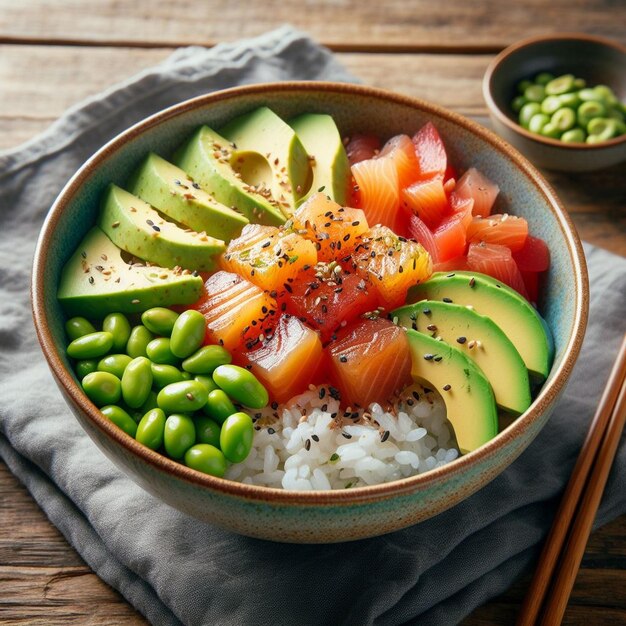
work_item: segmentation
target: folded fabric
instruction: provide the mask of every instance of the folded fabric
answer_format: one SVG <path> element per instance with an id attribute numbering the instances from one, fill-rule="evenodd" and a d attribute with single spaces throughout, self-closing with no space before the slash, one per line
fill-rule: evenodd
<path id="1" fill-rule="evenodd" d="M 79 165 L 112 136 L 151 113 L 192 96 L 243 83 L 297 79 L 354 80 L 328 52 L 297 31 L 285 27 L 258 38 L 207 50 L 198 47 L 178 51 L 162 64 L 70 110 L 44 134 L 20 148 L 0 155 L 0 454 L 50 518 L 98 575 L 118 590 L 154 624 L 403 624 L 452 624 L 505 589 L 533 562 L 575 459 L 625 328 L 623 306 L 626 301 L 626 260 L 587 245 L 586 250 L 591 279 L 591 311 L 589 327 L 580 358 L 566 392 L 549 423 L 530 447 L 511 467 L 481 491 L 449 511 L 416 526 L 382 537 L 337 546 L 281 545 L 238 536 L 183 515 L 144 492 L 106 459 L 81 429 L 61 397 L 39 349 L 31 322 L 28 295 L 31 259 L 39 229 L 52 201 Z M 621 447 L 597 521 L 599 525 L 626 511 L 626 447 Z"/>

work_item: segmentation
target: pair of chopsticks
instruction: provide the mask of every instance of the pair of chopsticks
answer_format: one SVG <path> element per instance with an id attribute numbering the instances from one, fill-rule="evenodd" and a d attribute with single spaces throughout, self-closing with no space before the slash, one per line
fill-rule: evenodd
<path id="1" fill-rule="evenodd" d="M 626 417 L 626 335 L 590 426 L 543 550 L 538 564 L 518 617 L 517 626 L 557 626 L 561 623 L 580 565 L 596 514 L 618 446 Z"/>

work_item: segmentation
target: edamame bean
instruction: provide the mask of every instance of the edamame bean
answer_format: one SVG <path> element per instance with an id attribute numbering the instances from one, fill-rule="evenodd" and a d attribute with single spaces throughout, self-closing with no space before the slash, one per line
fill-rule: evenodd
<path id="1" fill-rule="evenodd" d="M 524 94 L 524 93 L 528 87 L 532 86 L 532 81 L 528 80 L 523 80 L 518 83 L 517 88 L 519 93 Z"/>
<path id="2" fill-rule="evenodd" d="M 107 372 L 100 372 L 96 371 L 86 375 L 82 381 L 82 387 L 88 397 L 96 406 L 100 407 L 105 405 L 114 404 L 120 400 L 121 396 L 121 381 L 115 376 Z"/>
<path id="3" fill-rule="evenodd" d="M 586 138 L 586 134 L 582 129 L 578 128 L 574 128 L 563 133 L 561 140 L 567 143 L 584 143 Z"/>
<path id="4" fill-rule="evenodd" d="M 191 468 L 204 473 L 218 477 L 223 477 L 225 473 L 227 464 L 225 456 L 219 449 L 212 445 L 202 443 L 192 446 L 185 454 L 185 464 Z"/>
<path id="5" fill-rule="evenodd" d="M 103 414 L 117 426 L 132 437 L 135 437 L 137 430 L 137 424 L 125 410 L 118 406 L 114 405 L 107 405 L 100 409 Z"/>
<path id="6" fill-rule="evenodd" d="M 132 360 L 127 366 L 123 374 L 121 381 L 122 396 L 126 404 L 130 407 L 136 409 L 143 405 L 147 398 L 152 386 L 153 378 L 151 367 L 151 363 L 148 358 L 140 356 Z"/>
<path id="7" fill-rule="evenodd" d="M 189 416 L 180 414 L 172 414 L 166 419 L 164 430 L 164 445 L 166 453 L 173 459 L 180 459 L 184 456 L 185 452 L 195 444 L 196 438 L 195 426 L 193 421 Z"/>
<path id="8" fill-rule="evenodd" d="M 539 103 L 534 102 L 530 102 L 522 107 L 520 113 L 519 118 L 520 124 L 527 129 L 531 118 L 535 115 L 541 113 L 541 107 Z"/>
<path id="9" fill-rule="evenodd" d="M 154 338 L 153 334 L 143 325 L 138 325 L 133 327 L 127 343 L 126 350 L 127 354 L 132 358 L 135 358 L 139 356 L 147 356 L 146 350 L 147 346 Z"/>
<path id="10" fill-rule="evenodd" d="M 135 437 L 138 442 L 153 450 L 159 449 L 163 444 L 166 419 L 165 413 L 158 407 L 147 412 L 141 419 L 138 425 Z"/>
<path id="11" fill-rule="evenodd" d="M 575 109 L 580 105 L 581 101 L 576 92 L 564 94 L 558 96 L 562 106 L 570 108 Z"/>
<path id="12" fill-rule="evenodd" d="M 232 358 L 229 352 L 221 346 L 217 345 L 209 345 L 201 348 L 185 359 L 182 363 L 182 368 L 187 371 L 193 374 L 211 374 L 218 366 L 231 363 Z"/>
<path id="13" fill-rule="evenodd" d="M 208 393 L 209 393 L 219 388 L 218 387 L 217 384 L 213 381 L 212 377 L 208 375 L 197 375 L 193 377 L 197 381 L 202 383 L 206 388 Z"/>
<path id="14" fill-rule="evenodd" d="M 201 408 L 206 404 L 208 397 L 208 392 L 203 384 L 194 380 L 173 383 L 165 387 L 158 393 L 157 400 L 158 406 L 164 410 L 167 414 L 192 412 Z"/>
<path id="15" fill-rule="evenodd" d="M 228 417 L 222 426 L 220 434 L 220 447 L 225 457 L 232 462 L 241 462 L 247 457 L 251 449 L 253 440 L 254 429 L 252 420 L 248 414 L 242 412 L 238 412 Z"/>
<path id="16" fill-rule="evenodd" d="M 267 405 L 269 399 L 267 390 L 252 373 L 244 368 L 234 365 L 221 365 L 214 371 L 212 376 L 215 383 L 223 390 L 235 401 L 251 408 L 262 408 Z"/>
<path id="17" fill-rule="evenodd" d="M 541 131 L 541 135 L 547 137 L 556 139 L 560 138 L 561 132 L 556 125 L 551 122 L 547 123 L 549 124 L 544 125 Z"/>
<path id="18" fill-rule="evenodd" d="M 578 91 L 578 95 L 580 100 L 584 101 L 599 102 L 603 102 L 604 98 L 594 89 L 590 88 L 586 88 Z"/>
<path id="19" fill-rule="evenodd" d="M 98 361 L 94 359 L 84 359 L 76 362 L 75 366 L 75 370 L 78 378 L 81 380 L 87 375 L 97 370 Z"/>
<path id="20" fill-rule="evenodd" d="M 220 389 L 215 389 L 208 394 L 208 398 L 203 408 L 204 413 L 216 421 L 221 424 L 232 414 L 236 412 L 237 410 L 230 399 L 224 391 Z"/>
<path id="21" fill-rule="evenodd" d="M 541 85 L 546 85 L 553 80 L 554 80 L 555 76 L 551 73 L 547 72 L 540 72 L 535 78 L 535 82 Z"/>
<path id="22" fill-rule="evenodd" d="M 550 122 L 550 118 L 545 113 L 540 113 L 533 116 L 529 122 L 528 129 L 532 132 L 536 133 L 540 133 L 542 129 L 546 124 Z"/>
<path id="23" fill-rule="evenodd" d="M 594 118 L 604 116 L 606 112 L 604 105 L 600 102 L 592 101 L 584 101 L 579 107 L 577 111 L 577 121 L 580 126 L 586 129 L 589 122 Z"/>
<path id="24" fill-rule="evenodd" d="M 541 104 L 541 109 L 544 114 L 548 115 L 552 115 L 556 111 L 562 107 L 562 103 L 559 96 L 547 96 Z"/>
<path id="25" fill-rule="evenodd" d="M 586 86 L 586 82 L 585 79 L 579 78 L 575 78 L 573 83 L 573 87 L 578 90 L 582 89 Z"/>
<path id="26" fill-rule="evenodd" d="M 66 321 L 65 329 L 70 341 L 77 339 L 82 336 L 96 332 L 96 328 L 84 317 L 77 316 Z"/>
<path id="27" fill-rule="evenodd" d="M 74 340 L 67 346 L 67 355 L 76 359 L 89 359 L 102 357 L 110 351 L 113 343 L 113 337 L 110 332 L 101 331 L 97 331 L 82 336 Z"/>
<path id="28" fill-rule="evenodd" d="M 132 358 L 126 354 L 110 354 L 101 359 L 97 364 L 97 370 L 111 373 L 121 379 L 127 366 L 132 360 Z"/>
<path id="29" fill-rule="evenodd" d="M 545 93 L 548 95 L 560 95 L 572 91 L 574 88 L 574 76 L 570 74 L 566 74 L 553 79 L 545 85 Z"/>
<path id="30" fill-rule="evenodd" d="M 166 336 L 170 336 L 174 325 L 180 314 L 164 307 L 154 307 L 144 312 L 141 317 L 142 323 L 152 332 L 158 335 Z"/>
<path id="31" fill-rule="evenodd" d="M 161 337 L 152 340 L 146 347 L 146 352 L 149 359 L 155 363 L 160 364 L 178 365 L 180 361 L 172 352 L 171 347 L 171 340 L 165 337 Z"/>
<path id="32" fill-rule="evenodd" d="M 608 118 L 623 122 L 626 121 L 626 117 L 620 108 L 616 105 L 610 105 L 607 107 L 607 111 L 606 115 Z"/>
<path id="33" fill-rule="evenodd" d="M 563 108 L 556 111 L 551 117 L 550 122 L 553 124 L 562 132 L 572 129 L 576 123 L 576 115 L 572 109 L 567 108 Z"/>
<path id="34" fill-rule="evenodd" d="M 512 110 L 518 113 L 524 105 L 528 102 L 524 96 L 522 95 L 523 96 L 518 96 L 514 98 L 511 104 Z"/>
<path id="35" fill-rule="evenodd" d="M 185 371 L 181 371 L 181 375 L 183 380 L 191 380 L 195 377 L 189 372 Z"/>
<path id="36" fill-rule="evenodd" d="M 202 416 L 195 418 L 196 438 L 198 442 L 212 445 L 218 447 L 220 446 L 220 436 L 221 426 L 211 418 Z"/>
<path id="37" fill-rule="evenodd" d="M 102 330 L 112 333 L 113 339 L 113 349 L 118 352 L 125 350 L 129 338 L 131 333 L 131 327 L 129 321 L 123 313 L 111 313 L 104 318 Z"/>
<path id="38" fill-rule="evenodd" d="M 588 124 L 587 129 L 589 136 L 595 136 L 600 138 L 604 141 L 610 139 L 616 135 L 616 124 L 615 120 L 607 118 L 593 118 Z"/>
<path id="39" fill-rule="evenodd" d="M 593 89 L 598 96 L 608 105 L 616 105 L 619 101 L 615 94 L 611 88 L 605 85 L 596 85 Z"/>
<path id="40" fill-rule="evenodd" d="M 174 324 L 171 335 L 171 350 L 174 355 L 180 358 L 186 358 L 193 354 L 202 344 L 204 339 L 206 322 L 204 317 L 199 311 L 193 310 L 187 310 L 180 315 Z"/>
<path id="41" fill-rule="evenodd" d="M 153 385 L 160 389 L 172 383 L 179 382 L 183 380 L 182 372 L 175 366 L 167 364 L 152 363 L 151 366 L 153 377 Z"/>
<path id="42" fill-rule="evenodd" d="M 524 96 L 529 102 L 533 102 L 540 103 L 544 99 L 546 94 L 546 90 L 543 86 L 534 84 L 527 88 L 524 92 Z"/>
<path id="43" fill-rule="evenodd" d="M 138 410 L 140 412 L 139 419 L 148 411 L 158 407 L 157 396 L 156 392 L 151 389 L 146 400 Z"/>

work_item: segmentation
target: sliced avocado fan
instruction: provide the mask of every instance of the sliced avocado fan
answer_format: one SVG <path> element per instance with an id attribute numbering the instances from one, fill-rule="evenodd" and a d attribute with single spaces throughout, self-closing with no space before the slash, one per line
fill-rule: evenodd
<path id="1" fill-rule="evenodd" d="M 436 389 L 442 397 L 446 406 L 447 418 L 454 430 L 460 453 L 467 453 L 476 449 L 494 437 L 498 431 L 497 411 L 492 387 L 482 372 L 475 363 L 459 350 L 443 342 L 411 329 L 407 331 L 412 361 L 412 376 L 415 381 Z"/>
<path id="2" fill-rule="evenodd" d="M 407 303 L 412 303 L 422 300 L 436 300 L 468 306 L 472 306 L 477 313 L 488 316 L 500 327 L 517 349 L 532 377 L 538 381 L 543 381 L 549 373 L 553 356 L 547 326 L 533 306 L 514 290 L 503 283 L 484 274 L 467 271 L 456 271 L 451 273 L 438 272 L 434 274 L 425 282 L 410 288 L 407 297 Z"/>
<path id="3" fill-rule="evenodd" d="M 399 325 L 421 332 L 455 347 L 475 362 L 485 375 L 490 383 L 494 392 L 496 402 L 499 407 L 515 415 L 521 414 L 530 406 L 531 396 L 528 372 L 524 363 L 516 348 L 500 328 L 488 317 L 477 313 L 466 306 L 438 301 L 426 300 L 397 309 L 390 314 L 398 320 Z"/>

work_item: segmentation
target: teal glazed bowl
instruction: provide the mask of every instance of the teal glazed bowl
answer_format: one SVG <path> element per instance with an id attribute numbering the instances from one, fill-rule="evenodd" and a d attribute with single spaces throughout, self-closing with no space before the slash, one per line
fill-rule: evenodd
<path id="1" fill-rule="evenodd" d="M 242 534 L 281 542 L 320 543 L 352 540 L 389 533 L 431 517 L 457 504 L 491 481 L 518 457 L 544 426 L 571 373 L 581 345 L 588 313 L 588 282 L 582 247 L 573 226 L 552 189 L 528 161 L 495 135 L 475 123 L 432 104 L 375 89 L 355 85 L 309 82 L 253 85 L 206 95 L 181 103 L 140 122 L 105 145 L 72 178 L 53 205 L 43 227 L 35 255 L 32 285 L 33 312 L 40 344 L 59 387 L 80 424 L 97 445 L 120 468 L 150 493 L 184 513 Z M 95 220 L 99 195 L 110 181 L 121 185 L 149 150 L 168 156 L 201 124 L 219 127 L 232 118 L 265 104 L 285 118 L 304 112 L 331 113 L 343 134 L 374 132 L 385 138 L 401 132 L 413 132 L 429 120 L 437 126 L 448 148 L 450 160 L 460 171 L 474 165 L 501 186 L 497 211 L 518 214 L 528 219 L 532 233 L 548 242 L 552 258 L 544 300 L 539 306 L 555 337 L 555 359 L 550 375 L 530 409 L 487 444 L 445 466 L 417 476 L 375 486 L 335 491 L 293 492 L 243 484 L 202 474 L 144 447 L 109 421 L 85 396 L 65 354 L 64 314 L 55 296 L 62 267 Z"/>
<path id="2" fill-rule="evenodd" d="M 486 71 L 483 81 L 483 94 L 493 126 L 497 133 L 523 153 L 533 164 L 556 171 L 575 172 L 592 171 L 610 167 L 626 160 L 626 134 L 598 144 L 567 143 L 531 132 L 518 124 L 518 117 L 511 107 L 511 102 L 517 94 L 516 86 L 522 80 L 529 79 L 541 72 L 547 71 L 557 76 L 569 73 L 584 79 L 591 86 L 603 84 L 611 87 L 621 102 L 626 102 L 626 47 L 616 42 L 600 37 L 583 34 L 565 33 L 533 37 L 514 44 L 504 50 L 492 60 Z"/>

